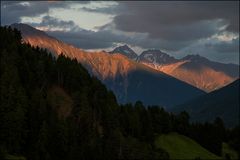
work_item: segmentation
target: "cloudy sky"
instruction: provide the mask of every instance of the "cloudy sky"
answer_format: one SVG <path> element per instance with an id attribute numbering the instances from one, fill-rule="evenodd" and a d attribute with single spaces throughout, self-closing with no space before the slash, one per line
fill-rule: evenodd
<path id="1" fill-rule="evenodd" d="M 146 49 L 154 48 L 162 50 L 175 57 L 180 58 L 189 54 L 198 54 L 219 62 L 239 64 L 239 1 L 226 1 L 196 2 L 187 1 L 183 2 L 179 1 L 157 1 L 152 2 L 136 1 L 98 1 L 84 1 L 80 2 L 76 1 L 71 2 L 57 1 L 32 1 L 28 2 L 18 1 L 1 1 L 1 25 L 8 25 L 14 23 L 26 23 L 44 31 L 53 36 L 63 41 L 84 49 L 91 50 L 109 50 L 122 44 L 128 44 L 139 54 Z"/>

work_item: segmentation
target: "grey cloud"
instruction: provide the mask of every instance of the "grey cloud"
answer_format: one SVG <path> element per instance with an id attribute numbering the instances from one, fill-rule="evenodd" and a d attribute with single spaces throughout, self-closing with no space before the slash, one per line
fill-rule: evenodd
<path id="1" fill-rule="evenodd" d="M 107 48 L 112 47 L 116 43 L 124 43 L 129 44 L 133 46 L 139 46 L 143 48 L 156 48 L 160 49 L 169 50 L 169 51 L 174 50 L 174 51 L 179 49 L 183 46 L 188 46 L 190 42 L 174 42 L 170 43 L 162 40 L 156 39 L 148 39 L 146 35 L 140 34 L 130 35 L 132 36 L 123 35 L 114 33 L 109 30 L 101 30 L 96 32 L 85 30 L 78 30 L 77 32 L 73 31 L 74 32 L 48 31 L 48 34 L 57 38 L 58 38 L 63 41 L 74 45 L 80 48 L 87 49 L 92 49 Z"/>
<path id="2" fill-rule="evenodd" d="M 171 51 L 175 51 L 187 46 L 195 42 L 196 41 L 181 41 L 173 40 L 169 41 L 169 40 L 160 39 L 154 38 L 156 39 L 149 38 L 148 34 L 139 33 L 131 34 L 131 35 L 124 33 L 120 31 L 120 33 L 115 33 L 112 29 L 111 31 L 111 26 L 100 27 L 97 32 L 83 29 L 79 27 L 72 21 L 65 21 L 49 16 L 44 16 L 41 23 L 37 24 L 29 24 L 36 27 L 45 27 L 66 29 L 70 30 L 66 32 L 60 31 L 48 31 L 49 34 L 53 36 L 58 38 L 63 41 L 84 49 L 92 49 L 105 48 L 112 47 L 114 43 L 126 43 L 135 46 L 140 46 L 143 48 L 157 48 Z"/>
<path id="3" fill-rule="evenodd" d="M 203 38 L 208 37 L 218 32 L 218 26 L 222 26 L 220 22 L 204 21 L 200 21 L 195 23 L 187 25 L 173 25 L 175 26 L 169 25 L 164 25 L 166 24 L 161 25 L 161 27 L 152 26 L 148 28 L 152 31 L 148 35 L 152 38 L 158 38 L 170 41 L 190 41 Z"/>
<path id="4" fill-rule="evenodd" d="M 125 7 L 124 7 L 121 5 L 112 5 L 114 6 L 107 7 L 103 7 L 93 8 L 95 9 L 91 8 L 83 7 L 78 10 L 82 10 L 88 12 L 99 13 L 103 14 L 116 15 L 120 13 L 125 11 Z"/>
<path id="5" fill-rule="evenodd" d="M 96 33 L 92 33 L 85 30 L 85 31 L 80 32 L 76 33 L 72 32 L 70 33 L 68 32 L 52 31 L 47 32 L 48 34 L 57 38 L 69 44 L 71 44 L 77 47 L 84 49 L 96 49 L 112 47 L 113 43 L 112 41 L 109 41 L 104 38 L 103 38 L 100 40 L 93 39 L 92 36 L 96 35 L 94 34 Z M 96 34 L 98 34 L 97 32 Z"/>
<path id="6" fill-rule="evenodd" d="M 206 41 L 199 41 L 188 46 L 187 47 L 175 52 L 174 55 L 178 57 L 179 58 L 186 56 L 188 54 L 198 54 L 202 56 L 206 57 L 214 61 L 216 61 L 226 63 L 232 63 L 239 64 L 239 38 L 240 37 L 236 38 L 231 41 L 223 41 L 215 39 L 211 39 Z"/>
<path id="7" fill-rule="evenodd" d="M 15 23 L 20 22 L 21 17 L 32 17 L 37 16 L 41 14 L 48 13 L 51 8 L 68 8 L 73 3 L 77 3 L 75 2 L 68 2 L 56 1 L 52 2 L 42 1 L 32 1 L 26 2 L 30 4 L 28 5 L 24 5 L 22 1 L 5 1 L 1 2 L 1 21 L 3 25 L 8 25 L 12 23 Z"/>
<path id="8" fill-rule="evenodd" d="M 238 20 L 234 21 L 231 22 L 230 25 L 227 26 L 226 30 L 231 32 L 238 33 L 239 33 L 239 15 L 238 13 L 238 18 L 237 16 Z"/>
<path id="9" fill-rule="evenodd" d="M 53 27 L 58 27 L 64 29 L 69 29 L 73 30 L 76 29 L 80 29 L 74 22 L 70 20 L 71 21 L 65 21 L 49 16 L 45 16 L 42 18 L 42 22 L 39 24 L 37 25 L 42 26 L 44 26 L 52 28 Z"/>
<path id="10" fill-rule="evenodd" d="M 127 41 L 128 37 L 123 36 L 114 34 L 109 31 L 99 31 L 97 32 L 85 30 L 80 30 L 76 32 L 70 32 L 52 31 L 48 31 L 48 34 L 52 36 L 56 37 L 63 41 L 74 45 L 77 47 L 85 49 L 95 49 L 112 47 L 114 42 L 120 42 Z"/>
<path id="11" fill-rule="evenodd" d="M 220 53 L 231 53 L 233 52 L 238 53 L 239 51 L 239 38 L 240 37 L 236 38 L 229 42 L 220 42 L 215 44 L 209 43 L 205 44 L 205 46 L 207 49 L 211 49 L 216 51 Z"/>
<path id="12" fill-rule="evenodd" d="M 238 31 L 239 25 L 238 26 L 239 18 L 238 14 L 239 9 L 237 1 L 233 2 L 195 2 L 188 1 L 188 2 L 177 1 L 172 2 L 170 1 L 166 2 L 162 1 L 146 2 L 127 2 L 118 2 L 123 6 L 125 6 L 125 12 L 116 16 L 114 20 L 117 28 L 124 31 L 133 31 L 138 32 L 149 33 L 150 38 L 161 38 L 167 40 L 178 39 L 176 40 L 185 41 L 192 40 L 209 37 L 211 35 L 217 32 L 216 27 L 216 19 L 223 19 L 225 23 L 223 24 L 229 24 L 228 29 L 231 29 L 233 31 Z"/>

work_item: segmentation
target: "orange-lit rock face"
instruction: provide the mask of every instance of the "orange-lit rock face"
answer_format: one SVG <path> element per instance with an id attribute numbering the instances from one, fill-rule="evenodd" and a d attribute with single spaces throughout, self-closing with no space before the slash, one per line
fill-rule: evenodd
<path id="1" fill-rule="evenodd" d="M 181 62 L 171 63 L 173 64 L 161 65 L 155 65 L 151 63 L 143 63 L 145 62 L 141 63 L 157 70 L 161 71 L 165 73 L 170 74 L 180 66 L 185 63 L 189 61 L 179 61 Z"/>
<path id="2" fill-rule="evenodd" d="M 41 48 L 45 48 L 52 52 L 56 56 L 63 54 L 71 58 L 75 58 L 80 53 L 84 53 L 84 51 L 67 44 L 63 43 L 62 42 L 52 38 L 44 36 L 24 36 L 24 41 L 29 43 L 33 46 L 39 46 Z"/>
<path id="3" fill-rule="evenodd" d="M 94 74 L 100 76 L 103 80 L 107 78 L 115 78 L 117 74 L 119 74 L 123 76 L 126 76 L 129 71 L 135 68 L 134 64 L 135 63 L 131 61 L 126 57 L 122 55 L 118 54 L 111 55 L 107 53 L 103 52 L 91 52 L 93 53 L 89 53 L 81 54 L 81 58 L 78 58 L 78 60 L 84 64 L 89 65 L 90 65 L 91 68 Z"/>
<path id="4" fill-rule="evenodd" d="M 191 61 L 186 60 L 185 61 L 181 61 L 171 64 L 164 65 L 158 66 L 146 63 L 142 63 L 157 70 L 161 71 L 174 77 L 190 84 L 205 91 L 209 92 L 222 87 L 230 83 L 236 79 L 236 78 L 231 77 L 226 74 L 225 73 L 216 71 L 208 67 L 203 67 L 197 71 L 195 70 L 185 69 L 187 68 L 182 67 L 185 63 L 189 63 Z"/>
<path id="5" fill-rule="evenodd" d="M 209 92 L 222 87 L 234 81 L 234 78 L 231 77 L 222 72 L 218 72 L 210 68 L 204 68 L 199 71 L 200 72 L 195 72 L 180 68 L 177 70 L 175 70 L 170 74 L 190 84 L 206 91 Z"/>
<path id="6" fill-rule="evenodd" d="M 56 56 L 63 54 L 68 57 L 72 58 L 76 58 L 79 62 L 91 69 L 92 72 L 103 80 L 107 78 L 115 78 L 116 75 L 119 74 L 123 76 L 126 76 L 128 72 L 136 68 L 135 62 L 120 54 L 109 54 L 105 52 L 87 52 L 83 50 L 74 47 L 52 38 L 46 37 L 30 36 L 26 36 L 25 38 L 24 36 L 24 41 L 29 43 L 33 46 L 38 46 L 42 48 L 45 48 L 52 52 Z"/>

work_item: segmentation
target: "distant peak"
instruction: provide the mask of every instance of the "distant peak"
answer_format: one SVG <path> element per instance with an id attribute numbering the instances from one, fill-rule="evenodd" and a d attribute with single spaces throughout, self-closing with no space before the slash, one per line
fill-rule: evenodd
<path id="1" fill-rule="evenodd" d="M 122 48 L 132 50 L 126 43 L 125 45 L 122 45 L 115 48 Z"/>
<path id="2" fill-rule="evenodd" d="M 116 47 L 113 51 L 109 52 L 112 53 L 119 53 L 124 55 L 131 59 L 135 59 L 138 55 L 127 45 L 126 44 L 124 45 Z"/>
<path id="3" fill-rule="evenodd" d="M 33 27 L 27 24 L 23 23 L 14 23 L 9 26 L 17 26 L 28 27 L 33 28 Z"/>
<path id="4" fill-rule="evenodd" d="M 187 60 L 198 61 L 202 61 L 203 60 L 208 61 L 208 59 L 204 57 L 199 55 L 200 54 L 190 54 L 192 55 L 188 55 L 182 58 L 183 60 Z"/>
<path id="5" fill-rule="evenodd" d="M 126 47 L 129 48 L 127 44 L 123 45 L 122 46 L 122 47 Z"/>

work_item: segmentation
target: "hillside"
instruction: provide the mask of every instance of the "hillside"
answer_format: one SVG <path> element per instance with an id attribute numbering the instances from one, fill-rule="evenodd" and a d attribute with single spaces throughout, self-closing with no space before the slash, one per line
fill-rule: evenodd
<path id="1" fill-rule="evenodd" d="M 95 76 L 101 80 L 108 88 L 114 92 L 116 96 L 119 103 L 134 103 L 140 99 L 145 105 L 160 105 L 166 107 L 172 106 L 183 103 L 191 99 L 200 95 L 206 93 L 194 87 L 162 72 L 157 71 L 153 69 L 142 64 L 136 62 L 128 58 L 124 55 L 116 53 L 115 54 L 111 54 L 104 52 L 87 52 L 81 49 L 76 48 L 70 45 L 60 41 L 48 35 L 44 32 L 38 30 L 28 25 L 24 24 L 14 24 L 10 26 L 17 28 L 22 32 L 23 36 L 23 40 L 33 46 L 38 46 L 41 48 L 45 48 L 50 51 L 54 56 L 58 56 L 62 54 L 72 59 L 77 59 L 84 67 L 88 69 L 89 73 Z M 128 48 L 126 45 L 122 48 Z"/>
<path id="2" fill-rule="evenodd" d="M 162 148 L 168 152 L 170 156 L 170 159 L 193 159 L 197 158 L 204 159 L 215 159 L 213 160 L 219 159 L 223 159 L 220 157 L 215 155 L 204 148 L 202 147 L 197 143 L 193 140 L 185 136 L 177 134 L 178 133 L 169 133 L 171 134 L 163 135 L 162 135 L 157 138 L 156 139 L 155 143 L 156 147 Z"/>
<path id="3" fill-rule="evenodd" d="M 218 90 L 209 93 L 184 104 L 177 106 L 169 110 L 176 112 L 180 112 L 184 110 L 188 112 L 190 115 L 192 121 L 202 121 L 200 122 L 208 121 L 212 121 L 217 117 L 221 117 L 224 121 L 227 126 L 231 127 L 235 126 L 239 124 L 239 79 L 232 83 Z"/>

